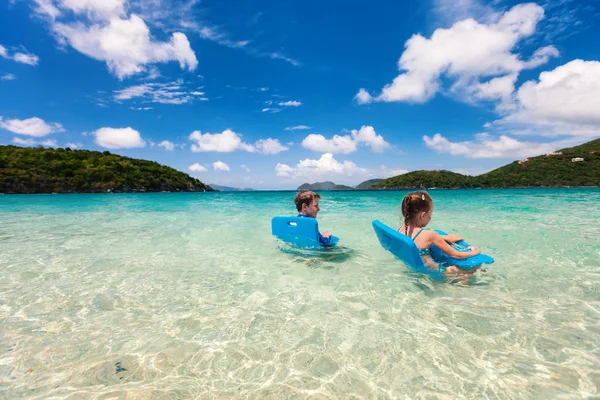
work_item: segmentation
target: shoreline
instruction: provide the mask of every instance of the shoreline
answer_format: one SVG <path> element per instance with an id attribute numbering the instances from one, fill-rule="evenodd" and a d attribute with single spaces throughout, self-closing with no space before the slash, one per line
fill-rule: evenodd
<path id="1" fill-rule="evenodd" d="M 428 191 L 447 190 L 498 190 L 505 189 L 509 190 L 524 189 L 598 189 L 600 186 L 532 186 L 528 187 L 479 187 L 431 188 L 401 187 L 397 188 L 373 189 L 329 189 L 315 190 L 315 192 L 382 192 L 395 191 L 418 190 Z M 0 195 L 69 195 L 92 194 L 104 195 L 119 194 L 156 194 L 160 193 L 171 194 L 178 193 L 182 194 L 185 193 L 189 194 L 202 193 L 219 193 L 238 194 L 242 193 L 246 194 L 259 192 L 263 193 L 268 192 L 297 192 L 301 189 L 267 189 L 263 190 L 259 189 L 254 189 L 250 191 L 219 191 L 215 190 L 211 191 L 121 191 L 99 192 L 50 192 L 28 193 L 17 193 L 13 192 L 5 193 L 0 193 Z"/>

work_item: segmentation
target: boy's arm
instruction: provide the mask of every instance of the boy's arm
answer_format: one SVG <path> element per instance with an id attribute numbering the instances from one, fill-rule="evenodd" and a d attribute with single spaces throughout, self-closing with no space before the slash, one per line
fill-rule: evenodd
<path id="1" fill-rule="evenodd" d="M 331 238 L 331 233 L 329 232 L 325 232 L 322 234 L 319 233 L 319 240 L 323 245 L 327 246 L 331 244 L 330 242 Z"/>

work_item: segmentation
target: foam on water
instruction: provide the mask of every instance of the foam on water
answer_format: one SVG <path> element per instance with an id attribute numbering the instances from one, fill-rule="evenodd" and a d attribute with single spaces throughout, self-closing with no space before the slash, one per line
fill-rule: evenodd
<path id="1" fill-rule="evenodd" d="M 320 229 L 334 232 L 351 252 L 342 260 L 282 253 L 270 233 L 270 217 L 294 213 L 292 192 L 0 196 L 0 398 L 281 398 L 542 398 L 577 398 L 600 395 L 600 207 L 600 189 L 546 190 L 479 190 L 431 191 L 436 205 L 431 227 L 459 233 L 497 261 L 465 286 L 434 282 L 409 270 L 380 247 L 370 225 L 374 218 L 396 227 L 399 222 L 399 204 L 405 192 L 322 192 Z"/>

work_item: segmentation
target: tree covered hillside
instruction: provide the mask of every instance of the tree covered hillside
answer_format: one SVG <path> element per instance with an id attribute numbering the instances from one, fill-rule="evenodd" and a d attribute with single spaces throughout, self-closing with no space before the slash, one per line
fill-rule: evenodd
<path id="1" fill-rule="evenodd" d="M 143 192 L 172 191 L 213 191 L 210 187 L 186 174 L 156 162 L 125 157 L 105 152 L 81 150 L 38 148 L 25 148 L 13 146 L 0 146 L 0 193 L 60 193 L 83 192 L 130 192 L 139 191 Z"/>
<path id="2" fill-rule="evenodd" d="M 547 154 L 519 160 L 479 176 L 468 176 L 448 171 L 415 171 L 389 178 L 375 184 L 371 187 L 377 189 L 410 188 L 460 188 L 483 187 L 497 188 L 510 187 L 554 187 L 577 186 L 600 186 L 600 138 L 581 145 Z"/>

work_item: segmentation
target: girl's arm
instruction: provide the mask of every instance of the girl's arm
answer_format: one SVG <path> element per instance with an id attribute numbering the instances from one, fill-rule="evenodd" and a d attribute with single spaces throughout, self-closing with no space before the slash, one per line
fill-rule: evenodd
<path id="1" fill-rule="evenodd" d="M 470 247 L 471 251 L 465 252 L 458 252 L 447 243 L 444 237 L 440 235 L 433 231 L 432 239 L 432 243 L 436 245 L 438 248 L 451 257 L 458 258 L 467 258 L 476 255 L 480 253 L 479 249 L 473 246 Z"/>
<path id="2" fill-rule="evenodd" d="M 454 243 L 463 240 L 463 238 L 457 235 L 453 234 L 449 234 L 447 235 L 440 235 L 445 241 L 449 243 Z"/>

